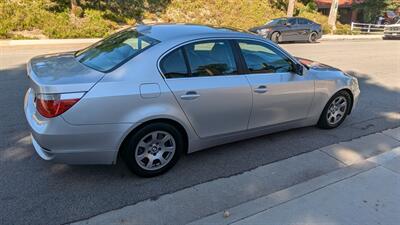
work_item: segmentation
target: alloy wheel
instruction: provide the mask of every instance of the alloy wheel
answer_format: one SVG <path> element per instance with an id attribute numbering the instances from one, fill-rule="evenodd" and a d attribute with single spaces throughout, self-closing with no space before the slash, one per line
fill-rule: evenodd
<path id="1" fill-rule="evenodd" d="M 347 113 L 347 109 L 348 105 L 347 100 L 344 96 L 337 96 L 339 97 L 335 98 L 329 106 L 326 116 L 327 116 L 327 122 L 332 126 L 333 126 L 339 123 L 345 115 Z"/>
<path id="2" fill-rule="evenodd" d="M 174 137 L 169 133 L 165 131 L 154 131 L 149 133 L 142 138 L 138 143 L 135 152 L 135 159 L 137 163 L 142 169 L 149 170 L 157 170 L 163 167 L 169 163 L 173 157 L 175 153 L 176 147 L 176 143 Z"/>
<path id="3" fill-rule="evenodd" d="M 271 39 L 274 43 L 279 43 L 280 39 L 280 34 L 277 32 L 276 32 L 272 34 Z"/>
<path id="4" fill-rule="evenodd" d="M 312 42 L 316 42 L 317 36 L 317 34 L 316 33 L 312 33 L 311 36 L 311 40 Z"/>

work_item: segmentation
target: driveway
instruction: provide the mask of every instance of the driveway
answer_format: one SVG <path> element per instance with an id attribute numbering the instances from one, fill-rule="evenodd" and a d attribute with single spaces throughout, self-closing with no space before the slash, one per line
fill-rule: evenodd
<path id="1" fill-rule="evenodd" d="M 25 62 L 33 56 L 45 53 L 74 50 L 84 47 L 84 45 L 52 45 L 0 47 L 0 169 L 1 173 L 0 186 L 0 224 L 60 224 L 79 220 L 141 201 L 145 199 L 154 199 L 163 194 L 172 192 L 204 182 L 245 172 L 254 168 L 284 159 L 328 145 L 400 126 L 400 41 L 369 40 L 371 41 L 328 41 L 315 44 L 286 44 L 280 45 L 294 55 L 319 61 L 348 71 L 359 78 L 361 97 L 358 107 L 337 130 L 321 130 L 314 127 L 308 127 L 278 133 L 217 147 L 183 157 L 177 165 L 165 175 L 149 179 L 140 178 L 130 173 L 122 162 L 112 166 L 70 166 L 45 162 L 36 155 L 29 139 L 29 133 L 23 112 L 23 98 L 28 85 L 28 80 L 25 74 Z"/>

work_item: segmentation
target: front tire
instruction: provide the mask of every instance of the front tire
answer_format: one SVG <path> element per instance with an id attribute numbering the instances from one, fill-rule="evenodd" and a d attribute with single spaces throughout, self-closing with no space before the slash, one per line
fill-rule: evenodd
<path id="1" fill-rule="evenodd" d="M 123 158 L 130 170 L 137 175 L 144 177 L 151 177 L 160 175 L 171 169 L 176 164 L 184 149 L 184 141 L 178 129 L 171 125 L 166 123 L 154 123 L 145 126 L 130 136 L 123 148 Z"/>
<path id="2" fill-rule="evenodd" d="M 276 32 L 272 33 L 271 37 L 271 41 L 277 44 L 280 42 L 280 33 L 279 32 Z"/>
<path id="3" fill-rule="evenodd" d="M 350 108 L 352 104 L 352 100 L 350 94 L 346 91 L 340 91 L 334 95 L 328 102 L 325 107 L 321 115 L 317 125 L 319 128 L 326 129 L 332 129 L 337 127 L 344 121 L 348 114 L 350 110 Z"/>

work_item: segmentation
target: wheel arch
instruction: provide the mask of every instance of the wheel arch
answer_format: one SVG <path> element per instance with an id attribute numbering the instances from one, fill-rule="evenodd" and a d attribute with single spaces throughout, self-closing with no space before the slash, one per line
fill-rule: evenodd
<path id="1" fill-rule="evenodd" d="M 274 33 L 278 33 L 281 37 L 282 36 L 282 32 L 279 30 L 272 30 L 272 32 L 270 32 L 269 38 L 272 42 L 272 36 Z"/>
<path id="2" fill-rule="evenodd" d="M 330 129 L 335 128 L 341 124 L 344 120 L 335 125 L 335 124 L 331 126 L 327 126 L 325 121 L 323 120 L 322 119 L 324 115 L 324 113 L 327 109 L 328 105 L 339 93 L 343 93 L 344 92 L 349 95 L 350 99 L 350 103 L 347 114 L 348 115 L 350 114 L 353 108 L 354 102 L 354 96 L 352 92 L 349 88 L 345 87 L 338 90 L 332 95 L 330 97 L 327 102 L 326 102 L 324 107 L 319 116 L 318 123 L 317 121 L 317 126 L 323 129 Z M 342 94 L 341 94 L 342 96 L 344 95 Z"/>
<path id="3" fill-rule="evenodd" d="M 352 92 L 349 88 L 345 87 L 347 88 L 342 88 L 336 91 L 328 100 L 325 104 L 326 105 L 330 100 L 330 99 L 338 93 L 342 91 L 344 91 L 348 93 L 351 99 L 351 103 L 348 114 L 349 116 L 353 108 L 354 102 L 354 96 Z"/>
<path id="4" fill-rule="evenodd" d="M 335 93 L 335 94 L 341 91 L 344 91 L 348 93 L 351 99 L 351 103 L 348 113 L 348 115 L 350 115 L 352 111 L 354 103 L 354 96 L 352 92 L 349 88 L 344 88 L 342 89 L 341 89 Z"/>
<path id="5" fill-rule="evenodd" d="M 122 139 L 122 140 L 119 145 L 118 150 L 117 159 L 119 154 L 120 155 L 122 151 L 121 151 L 129 138 L 130 137 L 136 132 L 146 126 L 153 123 L 165 123 L 173 126 L 178 129 L 180 133 L 181 133 L 184 140 L 184 145 L 185 153 L 187 153 L 189 148 L 189 135 L 184 125 L 181 124 L 181 123 L 174 119 L 168 118 L 152 118 L 141 123 L 134 127 L 129 131 L 127 133 Z"/>

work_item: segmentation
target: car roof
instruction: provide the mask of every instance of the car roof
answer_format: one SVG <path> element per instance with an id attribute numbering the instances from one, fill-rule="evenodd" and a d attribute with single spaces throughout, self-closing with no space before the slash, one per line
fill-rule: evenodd
<path id="1" fill-rule="evenodd" d="M 302 17 L 281 17 L 279 18 L 274 18 L 277 19 L 293 19 L 291 18 L 296 19 L 303 19 L 307 20 L 312 21 L 312 20 Z"/>
<path id="2" fill-rule="evenodd" d="M 223 27 L 216 27 L 203 25 L 193 24 L 152 24 L 150 25 L 140 25 L 136 27 L 136 30 L 141 33 L 152 38 L 162 41 L 178 38 L 182 38 L 186 37 L 191 38 L 196 38 L 219 37 L 229 37 L 227 36 L 236 37 L 247 37 L 251 36 L 254 37 L 253 35 L 244 31 L 239 31 L 238 29 Z"/>

